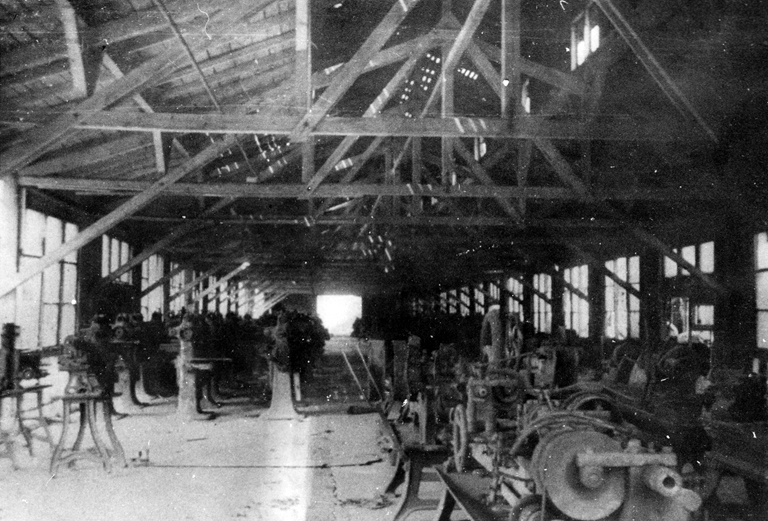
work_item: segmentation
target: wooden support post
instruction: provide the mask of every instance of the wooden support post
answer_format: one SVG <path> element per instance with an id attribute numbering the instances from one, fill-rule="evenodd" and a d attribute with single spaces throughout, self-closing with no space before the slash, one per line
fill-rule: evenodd
<path id="1" fill-rule="evenodd" d="M 191 322 L 184 320 L 177 330 L 177 335 L 180 341 L 179 352 L 175 362 L 177 375 L 177 382 L 179 390 L 178 396 L 176 418 L 179 423 L 184 424 L 194 420 L 211 420 L 212 415 L 201 413 L 197 407 L 195 374 L 191 363 L 194 356 L 193 340 L 196 333 Z"/>
<path id="2" fill-rule="evenodd" d="M 136 195 L 116 209 L 76 235 L 75 237 L 52 252 L 37 260 L 16 275 L 8 284 L 4 284 L 0 290 L 0 297 L 11 291 L 27 280 L 40 273 L 49 266 L 63 259 L 94 239 L 100 236 L 119 223 L 143 208 L 157 197 L 170 185 L 203 166 L 216 157 L 223 151 L 231 147 L 236 140 L 234 136 L 227 136 L 225 139 L 210 146 L 153 184 L 146 190 Z"/>

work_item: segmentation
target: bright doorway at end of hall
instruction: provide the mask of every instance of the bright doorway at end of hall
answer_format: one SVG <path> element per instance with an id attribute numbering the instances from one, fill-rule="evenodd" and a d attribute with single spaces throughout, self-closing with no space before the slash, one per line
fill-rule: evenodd
<path id="1" fill-rule="evenodd" d="M 362 298 L 354 295 L 319 295 L 317 298 L 317 312 L 324 325 L 332 335 L 343 336 L 351 336 L 354 321 L 362 316 Z"/>

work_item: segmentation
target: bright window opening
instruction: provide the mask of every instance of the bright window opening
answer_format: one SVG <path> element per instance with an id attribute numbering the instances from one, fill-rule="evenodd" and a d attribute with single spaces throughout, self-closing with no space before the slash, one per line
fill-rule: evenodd
<path id="1" fill-rule="evenodd" d="M 573 70 L 582 65 L 589 55 L 593 53 L 599 48 L 601 42 L 600 17 L 599 11 L 595 6 L 590 4 L 571 24 L 571 45 L 570 49 L 571 57 L 571 69 Z"/>
<path id="2" fill-rule="evenodd" d="M 565 269 L 564 272 L 565 288 L 563 302 L 564 306 L 565 324 L 566 328 L 575 331 L 579 337 L 586 338 L 589 334 L 589 312 L 588 289 L 588 265 L 584 265 Z"/>
<path id="3" fill-rule="evenodd" d="M 362 298 L 354 295 L 319 295 L 317 298 L 317 312 L 324 326 L 332 335 L 345 336 L 351 335 L 352 331 L 352 327 L 355 319 L 362 317 Z"/>
<path id="4" fill-rule="evenodd" d="M 513 277 L 509 277 L 506 282 L 506 285 L 509 297 L 508 304 L 509 313 L 515 315 L 522 321 L 523 317 L 523 298 L 524 294 L 523 283 L 519 280 Z"/>
<path id="5" fill-rule="evenodd" d="M 686 261 L 699 269 L 704 273 L 714 273 L 715 269 L 715 245 L 713 241 L 694 245 L 685 246 L 679 249 L 676 248 L 672 250 L 681 256 Z M 680 275 L 685 276 L 689 275 L 689 271 L 679 265 L 671 258 L 665 256 L 664 263 L 664 272 L 666 278 L 671 278 Z"/>
<path id="6" fill-rule="evenodd" d="M 757 346 L 761 348 L 768 349 L 768 231 L 755 235 L 756 300 L 757 316 Z"/>
<path id="7" fill-rule="evenodd" d="M 534 292 L 533 299 L 533 306 L 534 326 L 538 332 L 551 333 L 552 327 L 552 307 L 551 303 L 552 293 L 552 289 L 551 276 L 546 274 L 534 274 L 533 285 Z"/>
<path id="8" fill-rule="evenodd" d="M 605 285 L 605 337 L 623 340 L 627 338 L 639 338 L 640 310 L 640 302 L 638 298 L 627 290 L 627 286 L 621 284 L 611 277 L 604 277 Z M 605 263 L 606 269 L 615 275 L 620 280 L 639 291 L 640 281 L 639 256 L 617 258 Z"/>

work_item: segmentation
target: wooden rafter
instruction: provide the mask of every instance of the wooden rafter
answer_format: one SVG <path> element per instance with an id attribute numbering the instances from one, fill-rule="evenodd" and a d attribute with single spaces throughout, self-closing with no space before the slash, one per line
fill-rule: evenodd
<path id="1" fill-rule="evenodd" d="M 391 9 L 353 56 L 343 67 L 342 71 L 331 83 L 320 98 L 313 105 L 311 109 L 302 119 L 293 131 L 291 137 L 292 141 L 299 141 L 305 139 L 309 134 L 348 90 L 365 69 L 366 65 L 389 39 L 403 20 L 419 0 L 399 0 L 394 2 Z"/>
<path id="2" fill-rule="evenodd" d="M 69 131 L 79 123 L 87 120 L 90 115 L 100 111 L 124 97 L 133 93 L 168 73 L 177 67 L 180 51 L 173 49 L 169 50 L 135 68 L 125 76 L 98 90 L 89 98 L 77 104 L 65 113 L 49 121 L 43 128 L 27 131 L 17 138 L 9 147 L 0 166 L 0 176 L 8 175 L 29 163 L 66 137 Z"/>
<path id="3" fill-rule="evenodd" d="M 407 78 L 421 57 L 429 48 L 432 43 L 432 39 L 422 39 L 417 47 L 413 49 L 411 55 L 392 77 L 376 98 L 369 106 L 363 115 L 364 118 L 371 118 L 377 115 L 394 95 L 399 87 Z M 307 189 L 313 191 L 331 173 L 333 169 L 344 157 L 349 150 L 359 139 L 360 135 L 349 135 L 344 138 L 326 161 L 307 184 Z"/>

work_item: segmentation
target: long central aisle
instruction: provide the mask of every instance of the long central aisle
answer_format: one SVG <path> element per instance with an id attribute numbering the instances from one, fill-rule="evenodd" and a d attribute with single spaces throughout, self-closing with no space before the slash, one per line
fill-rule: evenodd
<path id="1" fill-rule="evenodd" d="M 149 451 L 149 462 L 109 474 L 89 462 L 74 468 L 62 468 L 53 480 L 46 471 L 50 454 L 42 445 L 36 445 L 38 457 L 22 459 L 22 469 L 14 471 L 0 459 L 0 520 L 82 521 L 89 520 L 209 520 L 234 519 L 276 521 L 330 520 L 339 521 L 367 520 L 382 521 L 393 518 L 395 506 L 381 496 L 394 471 L 377 446 L 379 427 L 377 414 L 347 414 L 336 407 L 333 414 L 317 410 L 298 421 L 259 419 L 265 408 L 244 402 L 223 407 L 217 419 L 180 425 L 175 421 L 175 403 L 167 402 L 148 407 L 142 412 L 115 422 L 115 428 L 129 458 L 138 458 L 139 451 Z M 323 377 L 322 365 L 313 385 L 317 388 L 325 388 L 324 378 L 340 381 L 331 369 Z M 354 388 L 339 395 L 356 395 Z M 309 396 L 311 403 L 318 403 L 318 397 Z"/>

